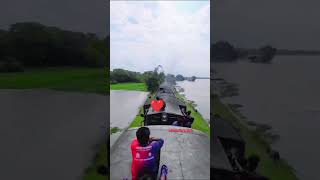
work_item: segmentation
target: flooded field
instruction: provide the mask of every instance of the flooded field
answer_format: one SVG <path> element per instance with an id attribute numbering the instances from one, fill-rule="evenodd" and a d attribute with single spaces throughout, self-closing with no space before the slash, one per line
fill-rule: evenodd
<path id="1" fill-rule="evenodd" d="M 196 106 L 196 107 L 204 118 L 209 121 L 210 117 L 210 80 L 208 79 L 197 79 L 194 81 L 177 81 L 177 85 L 183 88 L 184 90 L 183 94 L 185 94 L 186 98 L 195 102 Z"/>
<path id="2" fill-rule="evenodd" d="M 147 97 L 148 93 L 149 92 L 137 91 L 115 90 L 111 90 L 110 93 L 110 127 L 117 127 L 121 129 L 127 128 L 134 119 L 134 118 L 137 114 L 140 106 L 144 103 Z M 117 139 L 120 134 L 120 131 L 119 133 L 113 134 L 111 135 L 110 144 L 112 145 L 116 139 Z"/>
<path id="3" fill-rule="evenodd" d="M 0 90 L 0 139 L 1 143 L 0 154 L 0 170 L 1 168 L 0 179 L 10 179 L 14 180 L 23 179 L 48 179 L 46 180 L 68 179 L 72 180 L 81 178 L 85 169 L 89 166 L 96 152 L 97 145 L 105 138 L 105 134 L 108 117 L 108 113 L 106 109 L 108 102 L 107 96 L 93 94 L 75 93 L 44 90 Z"/>
<path id="4" fill-rule="evenodd" d="M 273 144 L 274 148 L 280 151 L 280 155 L 284 158 L 295 168 L 300 179 L 320 179 L 320 176 L 317 169 L 319 160 L 320 145 L 314 139 L 320 136 L 320 98 L 319 94 L 320 90 L 320 78 L 319 73 L 320 61 L 320 57 L 314 56 L 305 57 L 303 56 L 280 56 L 275 57 L 272 64 L 258 64 L 245 62 L 233 63 L 215 63 L 214 67 L 218 74 L 218 76 L 223 78 L 230 82 L 239 84 L 239 96 L 233 97 L 227 100 L 230 102 L 245 105 L 241 111 L 247 118 L 248 120 L 271 125 L 275 133 L 280 135 L 280 139 Z"/>

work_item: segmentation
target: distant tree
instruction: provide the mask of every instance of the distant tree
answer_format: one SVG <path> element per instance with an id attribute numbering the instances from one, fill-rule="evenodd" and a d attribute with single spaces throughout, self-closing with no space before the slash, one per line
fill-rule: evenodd
<path id="1" fill-rule="evenodd" d="M 126 70 L 122 69 L 114 69 L 114 70 L 110 72 L 110 81 L 113 82 L 121 83 L 128 82 L 141 82 L 140 75 L 140 73 Z"/>
<path id="2" fill-rule="evenodd" d="M 211 55 L 214 60 L 231 61 L 237 60 L 238 56 L 236 49 L 229 43 L 225 41 L 219 41 L 211 45 Z"/>
<path id="3" fill-rule="evenodd" d="M 185 80 L 184 76 L 181 75 L 181 74 L 177 74 L 179 75 L 176 75 L 176 81 L 184 81 Z"/>
<path id="4" fill-rule="evenodd" d="M 11 25 L 8 31 L 0 31 L 0 58 L 8 56 L 18 59 L 23 65 L 35 67 L 56 66 L 95 66 L 102 67 L 106 65 L 108 60 L 107 58 L 109 51 L 105 39 L 100 39 L 94 34 L 69 31 L 64 30 L 54 27 L 45 26 L 39 23 L 33 22 L 25 22 L 21 23 L 16 23 Z"/>
<path id="5" fill-rule="evenodd" d="M 262 55 L 261 58 L 261 62 L 270 62 L 272 60 L 276 53 L 276 48 L 271 47 L 273 46 L 268 45 L 266 46 L 264 46 L 259 49 Z"/>
<path id="6" fill-rule="evenodd" d="M 160 85 L 165 79 L 165 74 L 162 72 L 158 73 L 160 72 L 157 71 L 159 66 L 157 67 L 156 67 L 154 71 L 147 71 L 143 73 L 144 81 L 146 83 L 148 91 L 153 92 L 154 92 L 158 89 Z"/>
<path id="7" fill-rule="evenodd" d="M 175 77 L 173 74 L 172 74 L 167 74 L 165 78 L 167 82 L 174 84 L 176 84 L 175 80 L 176 82 Z"/>
<path id="8" fill-rule="evenodd" d="M 0 59 L 0 72 L 20 72 L 24 71 L 23 66 L 16 58 L 12 57 L 5 57 Z"/>
<path id="9" fill-rule="evenodd" d="M 193 75 L 191 78 L 191 81 L 195 81 L 196 79 L 195 75 L 194 77 Z"/>

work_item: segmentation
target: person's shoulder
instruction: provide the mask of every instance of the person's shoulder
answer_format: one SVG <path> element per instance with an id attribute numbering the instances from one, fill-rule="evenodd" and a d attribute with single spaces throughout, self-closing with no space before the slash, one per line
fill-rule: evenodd
<path id="1" fill-rule="evenodd" d="M 131 143 L 131 146 L 135 146 L 139 144 L 138 140 L 136 139 L 138 138 L 134 138 Z"/>
<path id="2" fill-rule="evenodd" d="M 160 145 L 161 147 L 164 142 L 165 141 L 161 138 L 160 138 L 156 141 L 154 141 L 150 144 L 153 146 L 159 146 Z"/>

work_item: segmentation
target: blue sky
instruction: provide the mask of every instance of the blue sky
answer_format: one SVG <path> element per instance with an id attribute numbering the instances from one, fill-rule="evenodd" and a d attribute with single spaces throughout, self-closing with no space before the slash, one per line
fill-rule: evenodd
<path id="1" fill-rule="evenodd" d="M 209 76 L 210 72 L 210 14 L 209 1 L 111 1 L 110 12 L 110 31 L 111 57 L 110 61 L 111 69 L 120 68 L 141 72 L 151 70 L 159 64 L 163 66 L 166 73 L 181 74 L 188 76 L 196 75 L 197 76 Z"/>

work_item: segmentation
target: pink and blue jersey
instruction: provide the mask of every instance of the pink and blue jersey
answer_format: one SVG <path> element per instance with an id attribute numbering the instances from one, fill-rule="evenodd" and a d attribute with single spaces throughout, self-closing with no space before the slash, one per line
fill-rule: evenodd
<path id="1" fill-rule="evenodd" d="M 140 145 L 137 139 L 135 138 L 132 142 L 131 146 L 132 156 L 132 165 L 131 169 L 132 173 L 132 180 L 136 180 L 137 179 L 145 173 L 147 173 L 156 174 L 158 170 L 158 163 L 157 161 L 161 147 L 163 146 L 164 140 L 162 139 L 156 140 L 158 141 L 153 141 L 148 145 L 144 147 Z"/>

